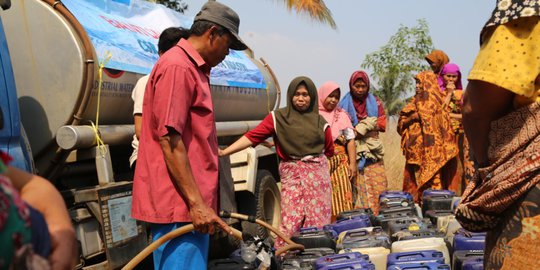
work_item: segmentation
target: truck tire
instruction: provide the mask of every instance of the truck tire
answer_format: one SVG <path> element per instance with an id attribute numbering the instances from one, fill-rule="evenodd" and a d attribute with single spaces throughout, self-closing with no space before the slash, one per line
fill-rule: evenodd
<path id="1" fill-rule="evenodd" d="M 260 170 L 257 174 L 257 179 L 255 192 L 254 196 L 256 208 L 255 213 L 249 213 L 251 214 L 255 214 L 256 218 L 264 221 L 276 228 L 278 228 L 281 223 L 281 198 L 279 189 L 275 180 L 271 173 L 266 170 Z M 246 222 L 242 222 L 242 231 L 255 236 L 256 235 L 264 239 L 270 236 L 272 241 L 276 236 L 267 229 L 254 223 Z"/>

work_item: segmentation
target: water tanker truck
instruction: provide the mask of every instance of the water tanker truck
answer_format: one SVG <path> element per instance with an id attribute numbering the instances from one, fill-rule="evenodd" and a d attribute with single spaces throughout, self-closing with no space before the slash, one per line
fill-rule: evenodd
<path id="1" fill-rule="evenodd" d="M 132 173 L 129 165 L 132 138 L 134 134 L 131 92 L 138 79 L 149 72 L 157 59 L 157 39 L 162 30 L 171 26 L 189 27 L 192 19 L 163 6 L 143 1 L 130 0 L 66 0 L 62 1 L 44 0 L 0 0 L 0 4 L 5 10 L 0 11 L 0 73 L 3 79 L 0 83 L 0 149 L 7 152 L 15 158 L 13 165 L 49 178 L 61 192 L 67 203 L 79 239 L 81 259 L 78 268 L 89 269 L 114 269 L 123 265 L 145 246 L 148 240 L 145 225 L 130 218 Z M 270 111 L 279 106 L 280 91 L 277 81 L 268 65 L 262 60 L 255 59 L 252 50 L 232 51 L 222 63 L 213 69 L 210 80 L 217 125 L 218 139 L 221 146 L 226 146 L 257 125 Z M 278 160 L 273 147 L 257 146 L 220 160 L 220 200 L 222 209 L 252 214 L 276 226 L 280 223 L 280 198 L 278 186 Z M 269 236 L 264 229 L 245 223 L 242 230 Z"/>

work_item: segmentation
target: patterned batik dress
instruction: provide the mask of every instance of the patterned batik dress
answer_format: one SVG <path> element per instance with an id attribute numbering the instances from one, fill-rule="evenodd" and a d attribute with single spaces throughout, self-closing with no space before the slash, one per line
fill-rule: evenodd
<path id="1" fill-rule="evenodd" d="M 340 143 L 335 143 L 334 148 L 336 154 L 329 159 L 330 174 L 332 185 L 332 217 L 335 217 L 339 213 L 353 209 L 352 189 L 350 177 L 348 169 L 349 167 L 349 159 L 344 146 Z"/>
<path id="2" fill-rule="evenodd" d="M 355 208 L 369 208 L 373 211 L 375 215 L 378 215 L 379 205 L 379 195 L 383 192 L 387 190 L 387 180 L 383 161 L 379 161 L 368 165 L 362 170 L 359 173 L 354 184 L 355 194 Z"/>

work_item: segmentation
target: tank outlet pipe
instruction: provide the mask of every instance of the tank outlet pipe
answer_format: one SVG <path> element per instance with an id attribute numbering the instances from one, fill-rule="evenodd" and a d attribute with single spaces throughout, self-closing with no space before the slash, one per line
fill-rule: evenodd
<path id="1" fill-rule="evenodd" d="M 60 148 L 65 150 L 69 150 L 89 148 L 97 145 L 96 136 L 91 126 L 83 125 L 79 126 L 67 125 L 59 128 L 56 134 L 56 141 Z M 132 140 L 135 133 L 134 126 L 132 125 L 100 125 L 98 129 L 100 138 L 102 139 L 103 143 L 110 145 L 116 145 L 129 144 Z"/>
<path id="2" fill-rule="evenodd" d="M 218 137 L 222 137 L 242 135 L 251 130 L 255 128 L 261 121 L 236 121 L 232 122 L 218 122 L 216 123 L 217 135 Z"/>

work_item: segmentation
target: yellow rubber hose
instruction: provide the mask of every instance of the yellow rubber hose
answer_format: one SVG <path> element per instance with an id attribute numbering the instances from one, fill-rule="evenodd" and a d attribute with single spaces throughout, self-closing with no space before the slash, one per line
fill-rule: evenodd
<path id="1" fill-rule="evenodd" d="M 121 270 L 132 270 L 145 258 L 160 246 L 166 242 L 194 230 L 194 227 L 191 223 L 182 227 L 176 229 L 166 234 L 150 244 L 125 265 Z M 233 218 L 253 222 L 270 230 L 285 241 L 287 245 L 276 250 L 275 255 L 278 256 L 290 250 L 304 250 L 304 246 L 296 243 L 286 236 L 276 228 L 261 220 L 253 218 L 255 217 L 236 213 L 230 213 L 222 211 L 219 215 L 224 218 Z M 232 235 L 242 241 L 242 233 L 233 227 L 229 227 L 232 231 Z"/>
<path id="2" fill-rule="evenodd" d="M 187 225 L 183 226 L 172 231 L 164 235 L 155 241 L 153 242 L 139 253 L 122 268 L 122 270 L 129 270 L 133 269 L 145 258 L 149 255 L 160 246 L 166 242 L 182 235 L 186 233 L 194 231 L 194 227 L 191 223 Z M 234 228 L 230 227 L 233 236 L 241 240 L 242 240 L 242 233 Z"/>
<path id="3" fill-rule="evenodd" d="M 285 241 L 289 245 L 277 249 L 275 255 L 278 256 L 290 250 L 300 250 L 302 251 L 306 248 L 302 245 L 298 244 L 294 242 L 280 231 L 276 228 L 261 220 L 256 219 L 252 216 L 248 216 L 243 214 L 233 213 L 229 213 L 221 210 L 220 215 L 223 218 L 229 218 L 229 217 L 247 221 L 253 222 L 270 230 L 276 234 L 279 237 Z"/>

